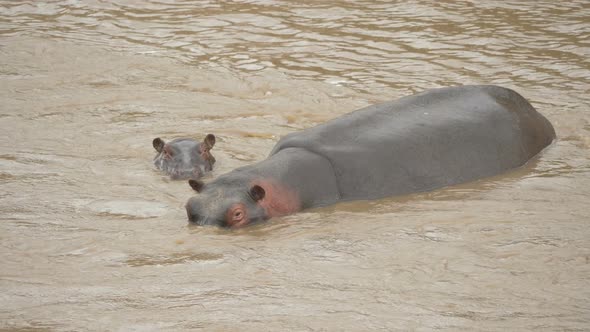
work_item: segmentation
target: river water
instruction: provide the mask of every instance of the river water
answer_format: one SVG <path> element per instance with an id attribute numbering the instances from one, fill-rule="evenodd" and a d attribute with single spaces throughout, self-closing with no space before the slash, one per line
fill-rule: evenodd
<path id="1" fill-rule="evenodd" d="M 529 331 L 586 331 L 590 329 L 590 10 L 589 1 L 292 1 L 282 0 L 210 1 L 91 1 L 0 1 L 0 217 L 0 331 L 361 331 L 372 330 Z M 431 192 L 372 201 L 347 203 L 308 211 L 237 231 L 188 226 L 183 205 L 193 193 L 185 181 L 172 181 L 153 169 L 151 139 L 216 134 L 216 169 L 205 180 L 262 159 L 282 135 L 318 124 L 370 104 L 390 100 L 427 89 L 464 84 L 496 84 L 516 89 L 553 123 L 560 139 L 525 167 L 501 176 Z"/>

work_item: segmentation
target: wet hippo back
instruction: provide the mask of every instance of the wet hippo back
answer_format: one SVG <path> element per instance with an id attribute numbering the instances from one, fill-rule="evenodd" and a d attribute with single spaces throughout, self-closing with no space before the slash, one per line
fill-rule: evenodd
<path id="1" fill-rule="evenodd" d="M 494 175 L 522 165 L 553 141 L 555 133 L 550 123 L 523 98 L 512 90 L 491 86 L 467 86 L 432 90 L 396 101 L 370 107 L 351 113 L 310 129 L 288 135 L 278 142 L 267 159 L 229 172 L 206 184 L 194 179 L 188 182 L 199 194 L 186 203 L 187 216 L 190 222 L 201 225 L 216 225 L 234 228 L 309 208 L 328 205 L 347 200 L 370 199 L 429 190 Z"/>
<path id="2" fill-rule="evenodd" d="M 325 157 L 331 163 L 342 200 L 369 199 L 428 190 L 494 175 L 522 165 L 552 142 L 556 135 L 551 124 L 520 95 L 509 89 L 493 86 L 466 86 L 431 90 L 390 102 L 362 109 L 309 129 L 288 135 L 279 141 L 270 154 L 270 157 L 287 148 L 301 148 Z"/>

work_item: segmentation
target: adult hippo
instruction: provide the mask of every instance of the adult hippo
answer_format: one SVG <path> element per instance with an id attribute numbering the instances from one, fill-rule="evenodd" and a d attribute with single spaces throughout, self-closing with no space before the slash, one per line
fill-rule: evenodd
<path id="1" fill-rule="evenodd" d="M 205 172 L 211 171 L 216 159 L 209 153 L 215 144 L 215 136 L 209 133 L 202 142 L 189 138 L 179 138 L 167 143 L 160 138 L 155 138 L 152 143 L 157 153 L 154 159 L 154 165 L 160 170 L 166 173 L 173 179 L 197 179 L 204 175 Z"/>
<path id="2" fill-rule="evenodd" d="M 521 166 L 551 143 L 556 136 L 552 125 L 521 96 L 512 90 L 495 86 L 463 86 L 436 89 L 356 111 L 312 128 L 287 135 L 277 143 L 266 160 L 234 170 L 207 184 L 192 180 L 188 182 L 200 194 L 190 199 L 186 206 L 189 221 L 200 225 L 217 225 L 225 227 L 239 227 L 276 216 L 286 215 L 304 209 L 332 204 L 342 201 L 373 199 L 424 191 L 491 176 Z"/>

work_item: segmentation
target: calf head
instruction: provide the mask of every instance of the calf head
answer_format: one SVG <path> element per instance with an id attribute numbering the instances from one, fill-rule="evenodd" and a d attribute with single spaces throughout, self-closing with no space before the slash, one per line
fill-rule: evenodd
<path id="1" fill-rule="evenodd" d="M 157 154 L 154 159 L 154 163 L 157 168 L 167 174 L 173 179 L 197 179 L 204 175 L 205 172 L 211 171 L 215 160 L 210 151 L 215 144 L 215 135 L 209 134 L 200 142 L 190 138 L 181 138 L 173 140 L 167 143 L 159 137 L 153 140 L 153 146 L 157 152 Z"/>

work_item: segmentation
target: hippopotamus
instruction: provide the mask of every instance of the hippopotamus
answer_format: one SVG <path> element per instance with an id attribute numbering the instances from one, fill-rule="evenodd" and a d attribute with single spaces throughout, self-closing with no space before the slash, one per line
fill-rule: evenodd
<path id="1" fill-rule="evenodd" d="M 521 166 L 550 144 L 556 137 L 554 129 L 548 120 L 534 109 L 526 99 L 511 89 L 488 85 L 475 85 L 433 89 L 393 101 L 367 107 L 305 130 L 289 134 L 279 140 L 265 160 L 229 172 L 206 184 L 197 180 L 189 180 L 189 185 L 200 194 L 189 199 L 186 208 L 189 222 L 200 225 L 215 225 L 231 228 L 241 227 L 274 217 L 291 214 L 305 209 L 324 206 L 344 201 L 367 200 L 426 191 L 492 176 Z"/>
<path id="2" fill-rule="evenodd" d="M 203 176 L 205 172 L 211 171 L 216 160 L 210 152 L 215 144 L 215 135 L 209 134 L 200 142 L 191 138 L 181 138 L 175 139 L 167 143 L 159 137 L 154 139 L 152 143 L 157 153 L 154 159 L 154 163 L 157 168 L 167 174 L 173 179 L 197 179 Z"/>

